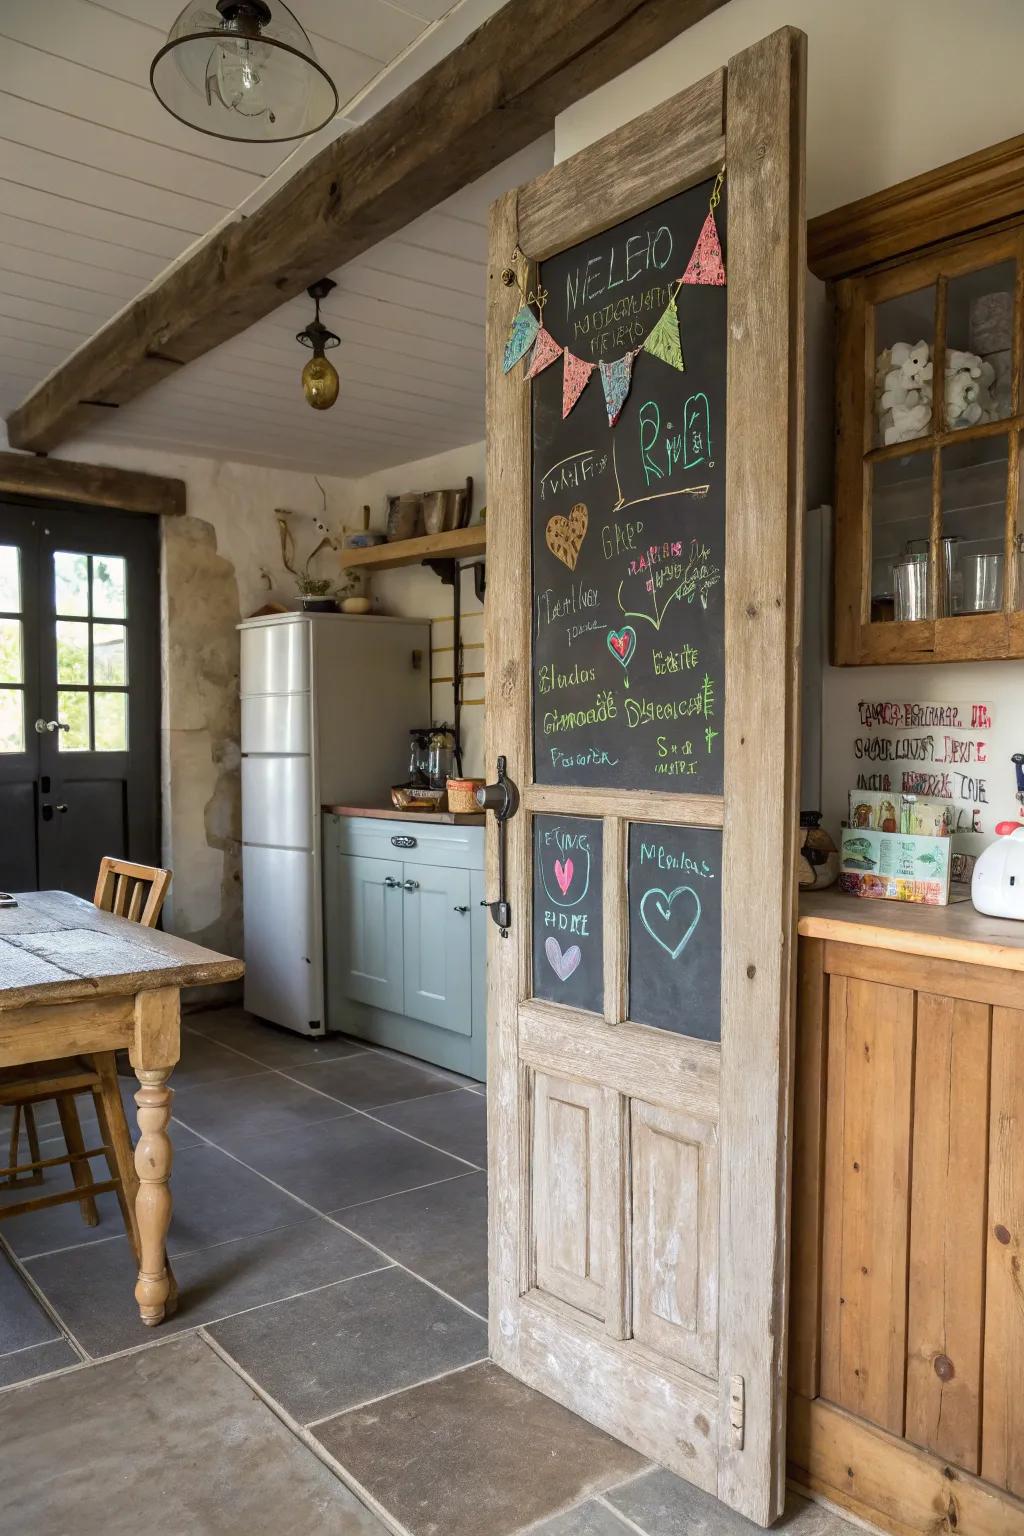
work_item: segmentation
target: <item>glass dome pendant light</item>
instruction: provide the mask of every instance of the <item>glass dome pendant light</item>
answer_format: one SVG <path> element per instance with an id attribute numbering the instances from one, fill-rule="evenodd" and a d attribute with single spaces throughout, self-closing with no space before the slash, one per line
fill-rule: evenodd
<path id="1" fill-rule="evenodd" d="M 276 0 L 216 0 L 216 15 L 191 2 L 180 13 L 152 63 L 149 81 L 158 100 L 175 118 L 209 135 L 247 142 L 280 142 L 311 135 L 332 119 L 340 103 L 335 84 L 317 60 L 309 37 L 286 4 Z"/>
<path id="2" fill-rule="evenodd" d="M 326 359 L 325 351 L 340 345 L 340 338 L 323 325 L 320 318 L 320 303 L 337 284 L 330 278 L 322 278 L 310 286 L 306 292 L 314 299 L 316 307 L 315 319 L 296 335 L 296 340 L 313 351 L 313 357 L 306 363 L 301 375 L 304 394 L 309 406 L 321 410 L 331 408 L 338 398 L 340 382 L 336 368 Z"/>

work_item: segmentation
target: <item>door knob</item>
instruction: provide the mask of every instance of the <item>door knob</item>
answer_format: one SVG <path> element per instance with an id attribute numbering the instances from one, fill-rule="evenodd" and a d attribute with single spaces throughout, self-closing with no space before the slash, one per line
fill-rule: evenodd
<path id="1" fill-rule="evenodd" d="M 469 907 L 466 905 L 456 905 L 453 909 L 456 913 L 464 915 L 469 912 Z"/>
<path id="2" fill-rule="evenodd" d="M 388 889 L 397 889 L 401 883 L 392 876 L 386 876 L 383 881 L 383 885 Z"/>
<path id="3" fill-rule="evenodd" d="M 408 892 L 412 892 L 419 889 L 419 882 L 412 879 L 407 879 L 404 883 L 404 889 Z"/>
<path id="4" fill-rule="evenodd" d="M 70 731 L 70 724 L 56 720 L 47 721 L 41 717 L 35 721 L 34 729 L 39 734 L 63 730 L 64 731 Z"/>
<path id="5" fill-rule="evenodd" d="M 56 808 L 57 812 L 63 814 L 68 812 L 68 808 L 67 804 L 62 803 L 58 803 L 55 808 Z"/>

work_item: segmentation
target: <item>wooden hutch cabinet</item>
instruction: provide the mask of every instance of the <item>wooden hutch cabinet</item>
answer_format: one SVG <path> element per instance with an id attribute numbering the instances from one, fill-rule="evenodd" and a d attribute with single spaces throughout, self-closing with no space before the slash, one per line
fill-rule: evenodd
<path id="1" fill-rule="evenodd" d="M 839 666 L 1024 657 L 1024 512 L 1021 507 L 1021 441 L 1024 425 L 1024 144 L 1022 136 L 822 216 L 809 224 L 808 253 L 810 269 L 829 282 L 836 320 L 836 411 L 834 660 Z"/>

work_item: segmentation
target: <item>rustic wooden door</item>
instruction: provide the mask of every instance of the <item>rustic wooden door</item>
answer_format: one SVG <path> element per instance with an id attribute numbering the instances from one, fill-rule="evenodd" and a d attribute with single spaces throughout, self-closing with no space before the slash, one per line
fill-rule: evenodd
<path id="1" fill-rule="evenodd" d="M 518 813 L 488 831 L 488 898 L 499 898 L 499 842 L 507 849 L 506 932 L 491 931 L 489 954 L 490 1285 L 492 1354 L 506 1369 L 765 1525 L 780 1513 L 784 1496 L 788 1154 L 798 717 L 802 443 L 804 37 L 784 28 L 701 82 L 494 204 L 491 217 L 488 328 L 488 460 L 487 729 L 489 766 L 502 754 L 519 793 Z M 547 294 L 538 348 L 506 371 L 506 340 L 538 289 Z M 728 281 L 718 286 L 717 227 Z"/>

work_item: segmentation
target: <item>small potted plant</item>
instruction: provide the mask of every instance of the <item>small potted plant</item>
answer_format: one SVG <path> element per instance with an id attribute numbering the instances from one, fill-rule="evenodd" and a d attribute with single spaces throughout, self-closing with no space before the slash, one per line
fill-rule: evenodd
<path id="1" fill-rule="evenodd" d="M 314 575 L 312 569 L 317 558 L 325 548 L 334 549 L 333 539 L 325 535 L 310 553 L 301 569 L 297 568 L 293 562 L 295 554 L 294 539 L 286 519 L 289 514 L 281 509 L 276 514 L 279 529 L 282 559 L 285 568 L 295 580 L 303 610 L 310 612 L 337 612 L 337 586 L 331 579 Z"/>

